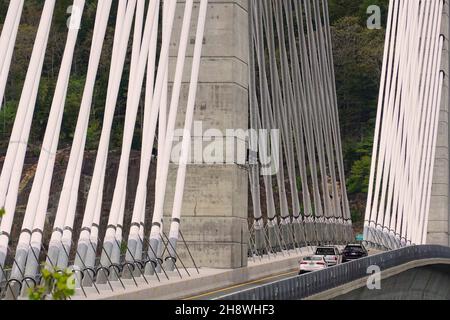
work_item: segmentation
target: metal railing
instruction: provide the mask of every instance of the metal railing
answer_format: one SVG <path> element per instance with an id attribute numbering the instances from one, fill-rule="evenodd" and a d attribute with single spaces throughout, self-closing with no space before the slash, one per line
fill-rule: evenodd
<path id="1" fill-rule="evenodd" d="M 429 259 L 450 259 L 450 247 L 437 246 L 433 245 L 426 245 L 422 246 L 412 246 L 371 256 L 354 261 L 338 265 L 324 270 L 286 279 L 221 297 L 217 300 L 300 300 L 309 297 L 363 278 L 368 276 L 368 268 L 372 266 L 378 266 L 381 270 L 385 270 L 414 261 Z"/>

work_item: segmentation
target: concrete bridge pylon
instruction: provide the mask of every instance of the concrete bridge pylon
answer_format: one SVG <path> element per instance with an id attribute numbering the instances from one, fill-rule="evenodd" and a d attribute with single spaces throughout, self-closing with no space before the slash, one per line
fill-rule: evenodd
<path id="1" fill-rule="evenodd" d="M 200 163 L 203 152 L 211 142 L 199 140 L 208 133 L 221 132 L 224 136 L 227 130 L 248 129 L 248 52 L 249 45 L 248 34 L 248 0 L 227 0 L 223 1 L 209 0 L 208 9 L 194 119 L 195 123 L 192 132 L 192 140 L 191 155 L 195 163 L 188 164 L 182 210 L 183 220 L 180 228 L 196 263 L 203 267 L 231 269 L 247 266 L 248 242 L 248 172 L 234 160 L 232 164 L 210 164 Z M 177 128 L 182 129 L 184 125 L 186 102 L 188 97 L 189 80 L 195 37 L 195 28 L 191 28 L 191 32 L 185 69 L 180 104 L 180 110 L 177 120 Z M 169 74 L 173 76 L 176 63 L 179 33 L 182 23 L 184 5 L 178 5 L 170 54 Z M 166 227 L 170 224 L 178 166 L 173 164 L 169 172 L 165 205 Z M 181 242 L 177 249 L 184 263 L 191 264 L 189 253 Z M 198 16 L 199 2 L 195 1 L 193 17 Z M 195 24 L 196 18 L 191 22 Z M 169 83 L 174 81 L 169 78 Z"/>

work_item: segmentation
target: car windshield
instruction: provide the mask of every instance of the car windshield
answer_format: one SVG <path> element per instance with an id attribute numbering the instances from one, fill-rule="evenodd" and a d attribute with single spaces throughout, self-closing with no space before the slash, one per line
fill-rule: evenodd
<path id="1" fill-rule="evenodd" d="M 347 252 L 363 253 L 364 251 L 362 247 L 356 246 L 350 246 L 346 247 L 344 251 Z"/>
<path id="2" fill-rule="evenodd" d="M 316 253 L 318 255 L 335 255 L 335 252 L 333 248 L 317 248 Z"/>

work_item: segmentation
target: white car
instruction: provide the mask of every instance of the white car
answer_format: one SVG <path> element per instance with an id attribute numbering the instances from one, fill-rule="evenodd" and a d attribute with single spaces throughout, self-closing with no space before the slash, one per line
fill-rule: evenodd
<path id="1" fill-rule="evenodd" d="M 315 250 L 315 255 L 321 256 L 325 256 L 324 257 L 329 267 L 330 266 L 334 266 L 341 263 L 342 262 L 342 258 L 339 250 L 337 247 L 329 246 L 323 246 L 321 247 L 317 247 L 316 252 Z"/>
<path id="2" fill-rule="evenodd" d="M 303 258 L 300 262 L 300 266 L 299 275 L 309 272 L 312 272 L 321 270 L 325 269 L 329 266 L 328 265 L 324 257 L 325 256 L 321 256 L 316 255 L 312 256 L 308 256 Z"/>

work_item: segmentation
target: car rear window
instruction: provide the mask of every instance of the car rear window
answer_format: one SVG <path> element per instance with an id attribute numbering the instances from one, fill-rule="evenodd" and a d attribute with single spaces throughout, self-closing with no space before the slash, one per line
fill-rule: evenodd
<path id="1" fill-rule="evenodd" d="M 314 256 L 315 257 L 306 257 L 302 259 L 305 261 L 322 261 L 322 257 L 318 257 Z"/>
<path id="2" fill-rule="evenodd" d="M 316 253 L 318 255 L 335 255 L 335 250 L 332 248 L 317 248 Z"/>
<path id="3" fill-rule="evenodd" d="M 353 252 L 362 253 L 364 252 L 363 248 L 355 246 L 349 246 L 347 247 L 346 247 L 344 251 L 347 252 Z"/>

